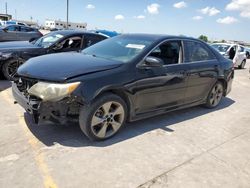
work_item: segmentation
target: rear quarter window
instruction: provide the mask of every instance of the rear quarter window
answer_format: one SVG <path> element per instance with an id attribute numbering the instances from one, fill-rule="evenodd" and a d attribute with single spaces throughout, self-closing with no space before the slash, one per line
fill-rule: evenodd
<path id="1" fill-rule="evenodd" d="M 193 41 L 184 41 L 185 60 L 185 62 L 189 63 L 190 62 L 206 61 L 216 59 L 214 55 L 208 47 L 207 47 L 203 44 L 199 42 Z"/>

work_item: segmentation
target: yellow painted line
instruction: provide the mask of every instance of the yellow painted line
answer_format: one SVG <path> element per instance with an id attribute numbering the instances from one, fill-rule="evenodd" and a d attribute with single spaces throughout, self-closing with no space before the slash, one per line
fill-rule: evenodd
<path id="1" fill-rule="evenodd" d="M 26 122 L 25 124 L 24 116 L 19 114 L 17 114 L 18 118 L 19 118 L 19 122 L 27 138 L 30 145 L 33 150 L 35 156 L 35 160 L 39 170 L 43 178 L 44 187 L 47 188 L 57 188 L 57 186 L 55 182 L 50 174 L 48 166 L 45 161 L 45 159 L 44 155 L 39 149 L 39 144 L 38 146 L 39 141 L 35 138 L 27 127 Z M 14 99 L 13 101 L 7 92 L 8 91 L 5 91 L 0 94 L 4 100 L 10 104 L 14 104 Z"/>

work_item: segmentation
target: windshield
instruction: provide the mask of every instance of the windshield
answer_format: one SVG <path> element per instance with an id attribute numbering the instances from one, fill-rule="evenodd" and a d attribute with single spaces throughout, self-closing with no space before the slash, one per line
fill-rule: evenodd
<path id="1" fill-rule="evenodd" d="M 138 39 L 134 37 L 126 36 L 119 36 L 113 38 L 107 39 L 92 46 L 83 50 L 82 53 L 110 60 L 115 60 L 120 61 L 126 63 L 130 61 L 139 55 L 142 51 L 153 43 L 153 39 Z"/>
<path id="2" fill-rule="evenodd" d="M 56 42 L 60 39 L 64 37 L 64 35 L 56 33 L 52 33 L 54 32 L 51 33 L 46 35 L 33 42 L 34 44 L 35 45 L 43 48 L 47 48 L 54 44 Z"/>
<path id="3" fill-rule="evenodd" d="M 228 48 L 229 50 L 230 45 L 222 44 L 214 44 L 210 46 L 214 47 L 217 51 L 222 52 L 227 52 Z"/>

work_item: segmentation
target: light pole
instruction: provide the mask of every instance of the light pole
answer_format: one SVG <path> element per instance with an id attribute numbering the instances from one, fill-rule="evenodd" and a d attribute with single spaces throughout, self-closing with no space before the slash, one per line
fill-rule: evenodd
<path id="1" fill-rule="evenodd" d="M 69 13 L 69 0 L 67 0 L 67 24 L 66 28 L 68 29 L 68 25 L 69 19 L 68 21 Z"/>
<path id="2" fill-rule="evenodd" d="M 6 15 L 8 13 L 7 8 L 7 2 L 5 2 L 5 9 Z"/>

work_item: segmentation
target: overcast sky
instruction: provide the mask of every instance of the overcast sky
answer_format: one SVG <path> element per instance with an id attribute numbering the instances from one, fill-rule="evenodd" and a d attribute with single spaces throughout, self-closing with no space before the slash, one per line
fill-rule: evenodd
<path id="1" fill-rule="evenodd" d="M 103 29 L 115 30 L 119 32 L 156 33 L 179 35 L 181 34 L 196 37 L 202 34 L 206 35 L 211 39 L 225 39 L 244 40 L 250 42 L 250 0 L 187 0 L 183 1 L 173 0 L 69 0 L 70 4 L 70 21 L 81 22 L 88 22 L 88 29 L 92 29 L 96 28 Z M 38 20 L 40 24 L 43 24 L 46 18 L 66 20 L 66 0 L 0 0 L 0 12 L 5 12 L 5 2 L 8 2 L 8 13 L 12 14 L 14 18 L 28 20 L 32 17 L 34 21 Z"/>

